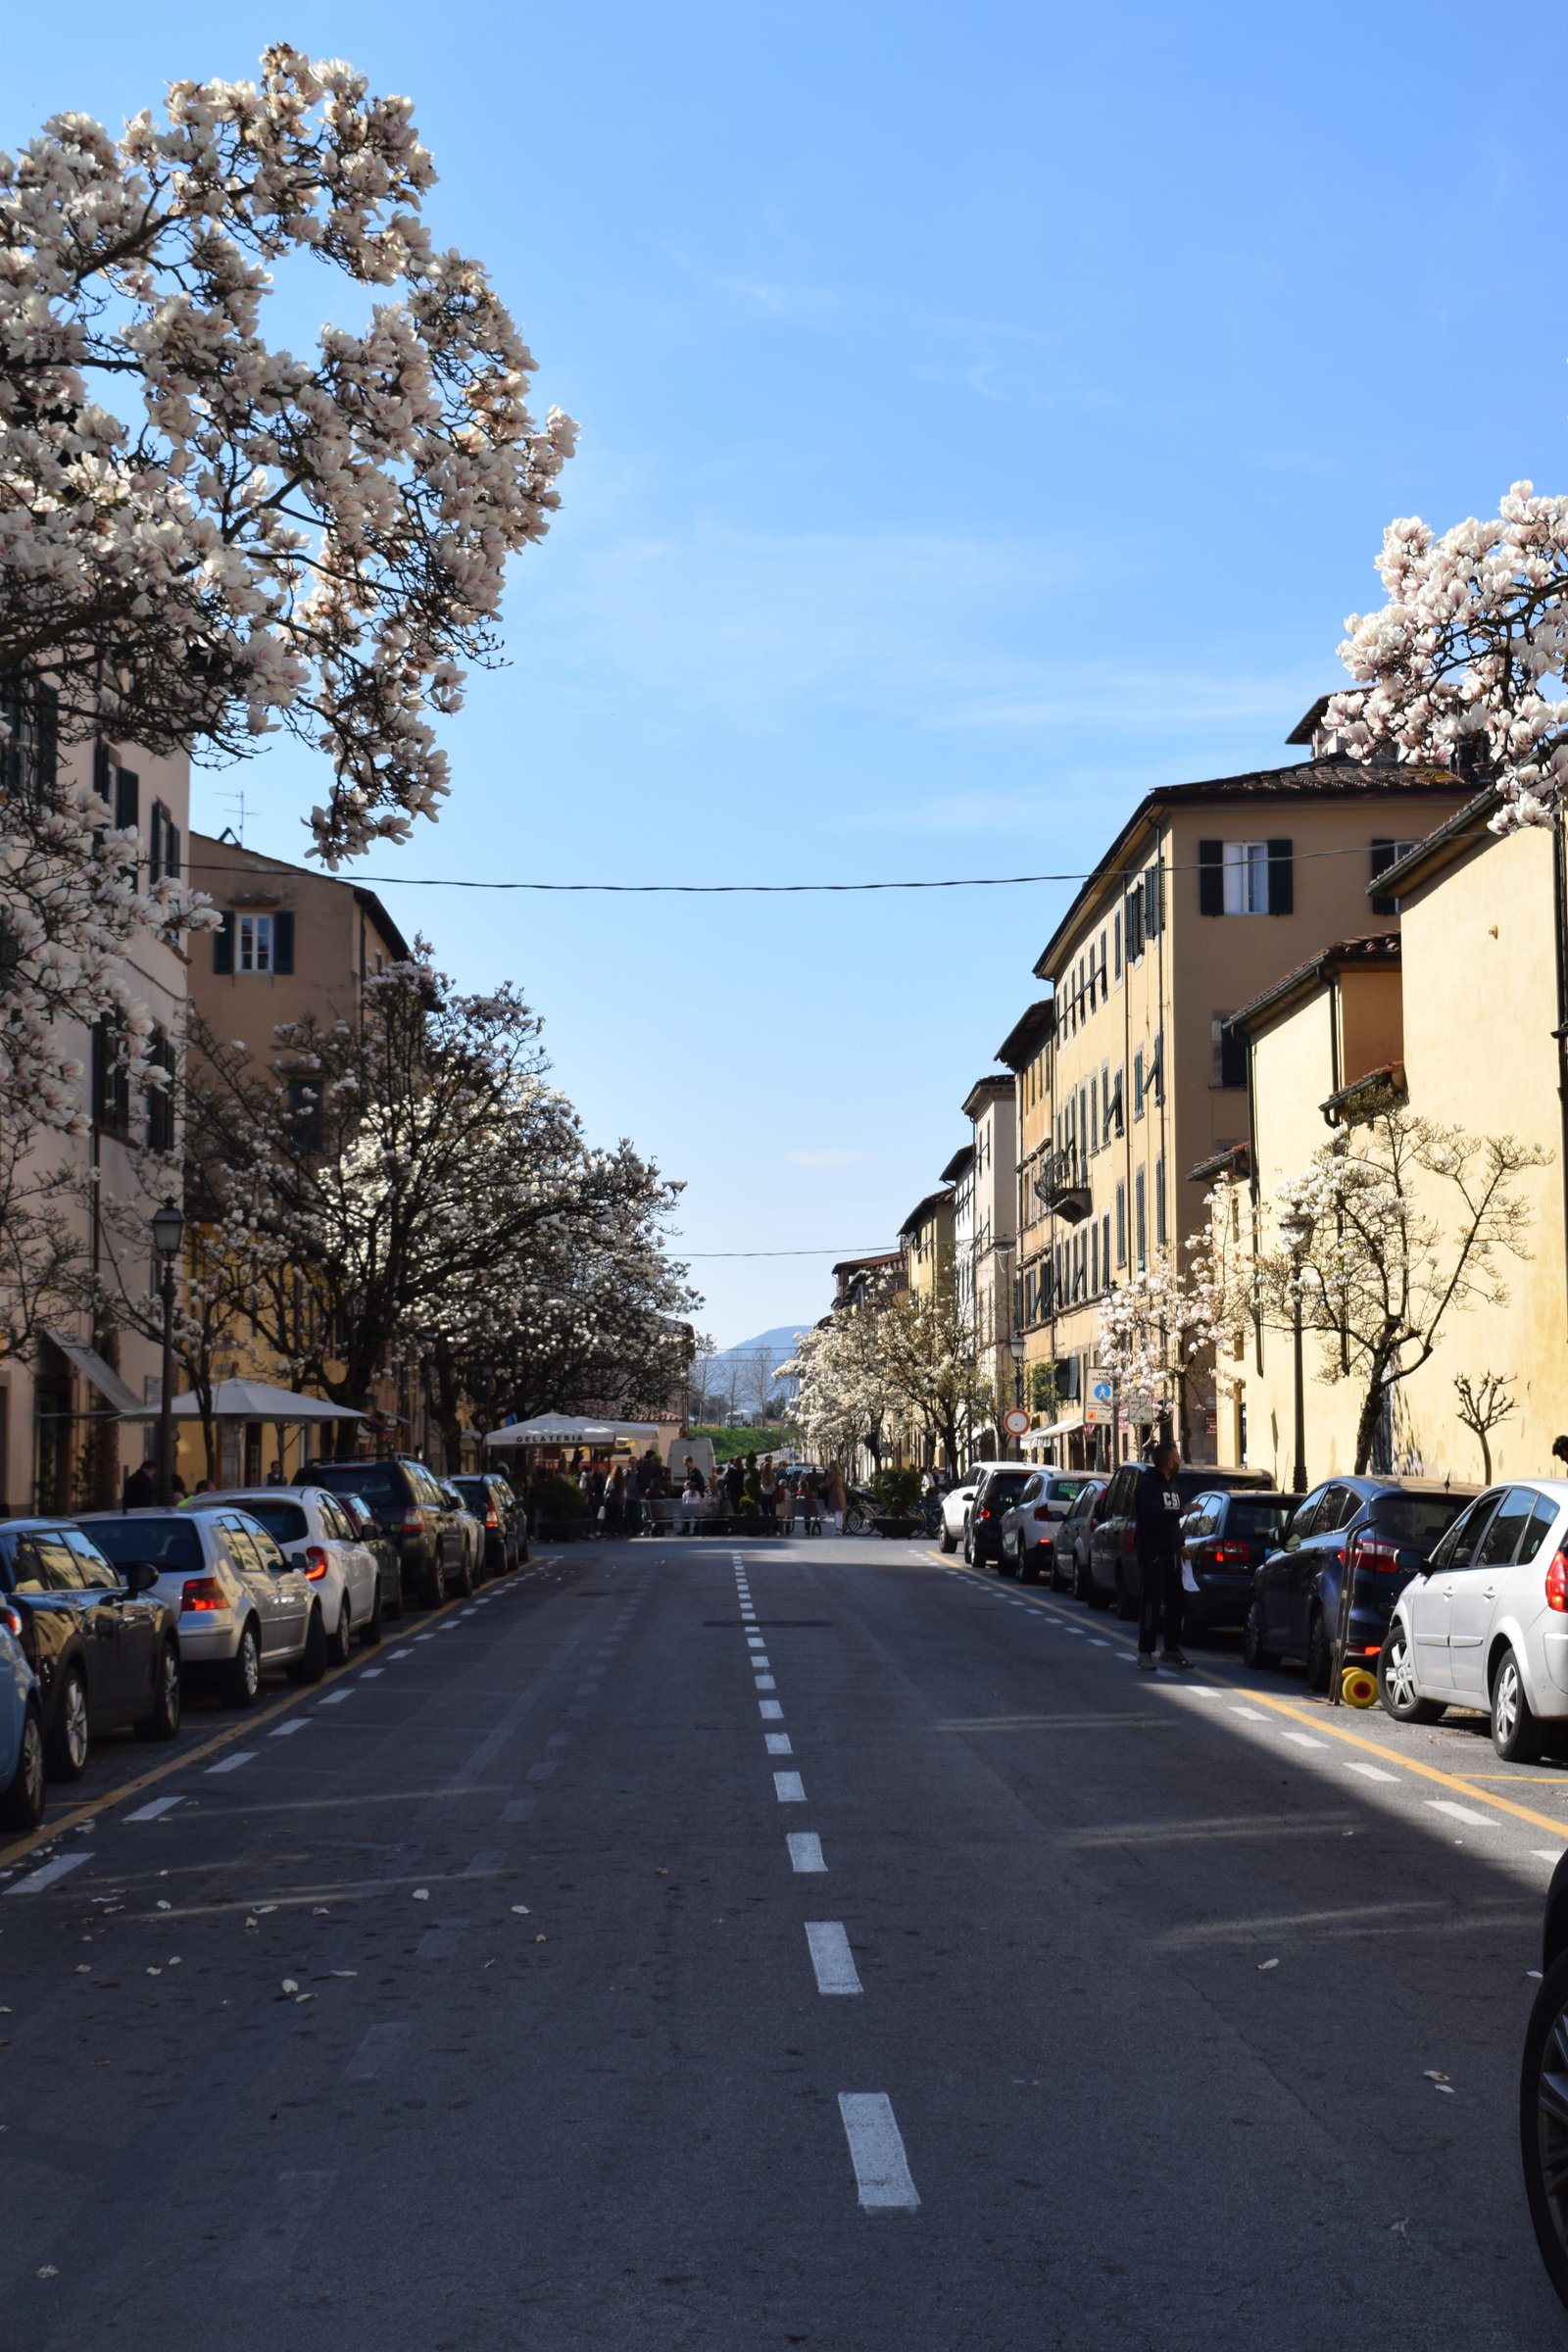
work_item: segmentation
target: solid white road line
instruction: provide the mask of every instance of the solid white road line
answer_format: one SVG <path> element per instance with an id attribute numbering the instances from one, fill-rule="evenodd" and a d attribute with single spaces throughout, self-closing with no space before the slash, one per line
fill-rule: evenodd
<path id="1" fill-rule="evenodd" d="M 885 2093 L 839 2093 L 839 2105 L 857 2180 L 859 2207 L 865 2211 L 914 2211 L 919 2204 L 890 2099 Z"/>
<path id="2" fill-rule="evenodd" d="M 411 2024 L 389 2022 L 370 2027 L 351 2057 L 345 2070 L 345 2078 L 350 2081 L 366 2081 L 378 2073 L 385 2060 L 401 2047 L 413 2031 Z"/>
<path id="3" fill-rule="evenodd" d="M 273 1728 L 270 1735 L 274 1738 L 291 1736 L 307 1728 L 309 1718 L 295 1717 Z"/>
<path id="4" fill-rule="evenodd" d="M 1381 1783 L 1393 1783 L 1397 1779 L 1396 1775 L 1367 1762 L 1357 1759 L 1343 1759 L 1346 1768 L 1361 1777 Z"/>
<path id="5" fill-rule="evenodd" d="M 258 1751 L 238 1751 L 220 1759 L 207 1768 L 208 1776 L 213 1776 L 230 1773 L 252 1760 Z"/>
<path id="6" fill-rule="evenodd" d="M 787 1733 L 767 1733 L 765 1737 L 766 1751 L 773 1755 L 788 1755 L 793 1753 L 791 1739 Z"/>
<path id="7" fill-rule="evenodd" d="M 56 1857 L 27 1878 L 6 1888 L 7 1895 L 32 1894 L 43 1890 L 92 1858 L 91 1852 L 78 1850 L 69 1854 Z"/>
<path id="8" fill-rule="evenodd" d="M 126 1815 L 127 1822 L 149 1821 L 163 1817 L 184 1800 L 181 1795 L 167 1795 L 154 1799 Z"/>
<path id="9" fill-rule="evenodd" d="M 773 1775 L 777 1800 L 781 1802 L 806 1802 L 802 1776 L 797 1771 L 779 1771 Z"/>
<path id="10" fill-rule="evenodd" d="M 1423 1799 L 1430 1809 L 1439 1810 L 1454 1820 L 1470 1825 L 1494 1829 L 1500 1826 L 1498 1817 L 1486 1814 L 1449 1799 Z"/>
<path id="11" fill-rule="evenodd" d="M 798 1874 L 824 1873 L 827 1867 L 823 1858 L 819 1834 L 813 1833 L 787 1834 L 787 1843 L 793 1870 Z"/>
<path id="12" fill-rule="evenodd" d="M 858 1995 L 862 1990 L 845 1928 L 841 1922 L 806 1922 L 806 1933 L 818 1989 L 824 1995 Z"/>
<path id="13" fill-rule="evenodd" d="M 765 1720 L 781 1720 L 783 1715 L 782 1703 L 776 1700 L 764 1699 L 759 1702 L 760 1715 Z"/>

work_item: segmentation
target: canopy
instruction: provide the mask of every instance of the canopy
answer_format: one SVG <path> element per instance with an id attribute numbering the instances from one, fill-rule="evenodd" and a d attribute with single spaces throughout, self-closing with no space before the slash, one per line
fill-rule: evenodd
<path id="1" fill-rule="evenodd" d="M 238 1419 L 290 1424 L 312 1424 L 365 1418 L 361 1413 L 318 1397 L 294 1393 L 252 1380 L 233 1378 L 217 1383 L 212 1394 L 214 1419 Z M 174 1397 L 171 1411 L 175 1419 L 199 1419 L 200 1407 L 194 1393 L 184 1393 Z M 122 1416 L 126 1419 L 157 1420 L 161 1406 L 157 1402 L 138 1406 Z"/>
<path id="2" fill-rule="evenodd" d="M 559 1414 L 540 1416 L 528 1421 L 514 1423 L 485 1437 L 485 1446 L 588 1446 L 611 1443 L 618 1440 L 655 1442 L 659 1434 L 658 1425 L 639 1422 L 599 1420 Z"/>
<path id="3" fill-rule="evenodd" d="M 1060 1419 L 1047 1427 L 1028 1433 L 1025 1443 L 1032 1450 L 1039 1446 L 1079 1432 L 1085 1425 L 1082 1413 Z"/>
<path id="4" fill-rule="evenodd" d="M 74 1367 L 105 1399 L 108 1410 L 124 1418 L 143 1417 L 141 1401 L 114 1368 L 87 1344 L 64 1332 L 51 1328 L 46 1335 Z"/>

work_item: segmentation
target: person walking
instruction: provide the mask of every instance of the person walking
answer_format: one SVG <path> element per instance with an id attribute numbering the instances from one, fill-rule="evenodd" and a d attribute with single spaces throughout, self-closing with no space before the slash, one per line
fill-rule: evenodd
<path id="1" fill-rule="evenodd" d="M 835 1461 L 827 1468 L 822 1493 L 823 1510 L 832 1518 L 834 1535 L 843 1535 L 847 1496 L 841 1466 Z"/>
<path id="2" fill-rule="evenodd" d="M 1135 1502 L 1135 1549 L 1140 1571 L 1141 1589 L 1138 1667 L 1145 1671 L 1155 1671 L 1154 1642 L 1163 1621 L 1163 1644 L 1158 1662 L 1172 1668 L 1188 1668 L 1191 1663 L 1181 1647 L 1183 1597 L 1180 1523 L 1185 1504 L 1175 1480 L 1182 1458 L 1174 1441 L 1157 1445 L 1152 1457 L 1140 1476 Z"/>
<path id="3" fill-rule="evenodd" d="M 778 1477 L 776 1502 L 779 1530 L 786 1537 L 792 1536 L 795 1510 L 795 1496 L 788 1474 L 781 1469 Z"/>
<path id="4" fill-rule="evenodd" d="M 604 1533 L 607 1538 L 617 1538 L 621 1533 L 625 1502 L 625 1472 L 623 1466 L 617 1464 L 607 1483 L 604 1498 Z"/>
<path id="5" fill-rule="evenodd" d="M 739 1457 L 732 1457 L 726 1466 L 723 1475 L 722 1484 L 727 1506 L 727 1516 L 732 1519 L 739 1517 L 741 1500 L 744 1490 L 745 1478 L 744 1467 Z"/>
<path id="6" fill-rule="evenodd" d="M 779 1484 L 774 1472 L 773 1457 L 769 1454 L 764 1457 L 760 1470 L 759 1491 L 761 1518 L 761 1533 L 766 1534 L 776 1533 Z"/>

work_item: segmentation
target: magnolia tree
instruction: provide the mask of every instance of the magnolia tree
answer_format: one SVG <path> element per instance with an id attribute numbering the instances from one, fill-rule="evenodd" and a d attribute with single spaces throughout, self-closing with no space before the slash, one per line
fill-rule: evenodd
<path id="1" fill-rule="evenodd" d="M 269 48 L 258 82 L 175 82 L 162 123 L 143 112 L 117 138 L 84 115 L 57 115 L 0 173 L 0 670 L 35 773 L 53 772 L 53 748 L 103 736 L 159 751 L 241 755 L 279 727 L 325 755 L 333 783 L 311 818 L 317 852 L 330 864 L 436 810 L 449 787 L 431 717 L 461 707 L 466 662 L 493 661 L 507 557 L 546 533 L 575 427 L 557 410 L 536 427 L 525 401 L 534 361 L 477 261 L 433 246 L 419 214 L 435 174 L 405 99 L 376 97 L 348 66 Z M 139 928 L 178 926 L 177 892 L 116 887 L 124 853 L 100 835 L 108 814 L 92 795 L 50 784 L 36 796 L 0 795 L 0 866 L 9 916 L 0 984 L 13 999 L 0 1073 L 15 1088 L 40 1080 L 58 1116 L 76 1075 L 38 1035 L 41 1014 L 114 1009 L 118 961 Z M 374 297 L 355 326 L 324 326 L 308 355 L 269 340 L 263 314 L 315 265 Z"/>
<path id="2" fill-rule="evenodd" d="M 1366 1472 L 1396 1388 L 1431 1358 L 1448 1315 L 1476 1303 L 1506 1304 L 1505 1260 L 1526 1258 L 1531 1210 L 1513 1183 L 1520 1171 L 1544 1164 L 1549 1155 L 1511 1137 L 1482 1137 L 1391 1107 L 1317 1152 L 1303 1174 L 1279 1189 L 1273 1245 L 1259 1253 L 1259 1291 L 1272 1320 L 1289 1324 L 1298 1305 L 1303 1325 L 1323 1338 L 1322 1379 L 1361 1385 L 1353 1470 Z"/>
<path id="3" fill-rule="evenodd" d="M 1160 1420 L 1185 1403 L 1186 1380 L 1195 1362 L 1213 1342 L 1217 1325 L 1217 1279 L 1207 1234 L 1189 1242 L 1187 1270 L 1181 1269 L 1173 1252 L 1160 1250 L 1145 1268 L 1103 1295 L 1098 1313 L 1098 1361 L 1121 1390 L 1149 1396 Z"/>
<path id="4" fill-rule="evenodd" d="M 84 1224 L 77 1213 L 72 1175 L 51 1168 L 28 1151 L 25 1129 L 0 1115 L 0 1361 L 30 1356 L 37 1337 L 49 1323 L 60 1320 L 75 1306 L 90 1269 Z"/>
<path id="5" fill-rule="evenodd" d="M 893 1294 L 878 1308 L 877 1336 L 883 1379 L 889 1391 L 920 1428 L 941 1440 L 949 1468 L 956 1472 L 978 1429 L 993 1417 L 996 1407 L 993 1386 L 978 1369 L 972 1322 L 957 1304 L 949 1284 L 918 1298 L 906 1292 Z"/>
<path id="6" fill-rule="evenodd" d="M 875 1302 L 840 1310 L 800 1339 L 795 1355 L 779 1368 L 779 1375 L 798 1381 L 795 1414 L 804 1439 L 814 1454 L 847 1459 L 862 1446 L 878 1463 L 886 1445 L 886 1426 L 896 1413 L 901 1399 L 887 1376 L 881 1342 L 879 1305 Z"/>
<path id="7" fill-rule="evenodd" d="M 1556 692 L 1568 668 L 1568 497 L 1538 497 L 1530 481 L 1515 482 L 1494 519 L 1467 518 L 1441 536 L 1415 516 L 1390 523 L 1377 564 L 1389 601 L 1371 614 L 1349 616 L 1340 654 L 1358 686 L 1333 699 L 1329 715 L 1349 752 L 1363 758 L 1388 745 L 1409 758 L 1464 766 L 1472 753 L 1486 760 L 1503 799 L 1497 830 L 1549 821 L 1568 781 L 1568 705 Z"/>

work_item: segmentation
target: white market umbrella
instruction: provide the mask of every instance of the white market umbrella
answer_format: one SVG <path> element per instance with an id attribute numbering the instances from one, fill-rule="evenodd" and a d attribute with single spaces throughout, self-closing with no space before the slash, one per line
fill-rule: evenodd
<path id="1" fill-rule="evenodd" d="M 314 1424 L 364 1418 L 362 1413 L 318 1397 L 289 1392 L 257 1381 L 231 1378 L 214 1385 L 212 1411 L 214 1419 L 240 1419 L 290 1424 Z M 175 1396 L 171 1410 L 175 1419 L 199 1419 L 201 1408 L 193 1391 Z M 126 1419 L 149 1420 L 159 1418 L 160 1405 L 153 1402 L 122 1417 Z"/>
<path id="2" fill-rule="evenodd" d="M 588 1445 L 624 1440 L 655 1442 L 659 1433 L 657 1424 L 598 1420 L 568 1415 L 543 1415 L 528 1421 L 514 1423 L 485 1437 L 486 1446 Z"/>

